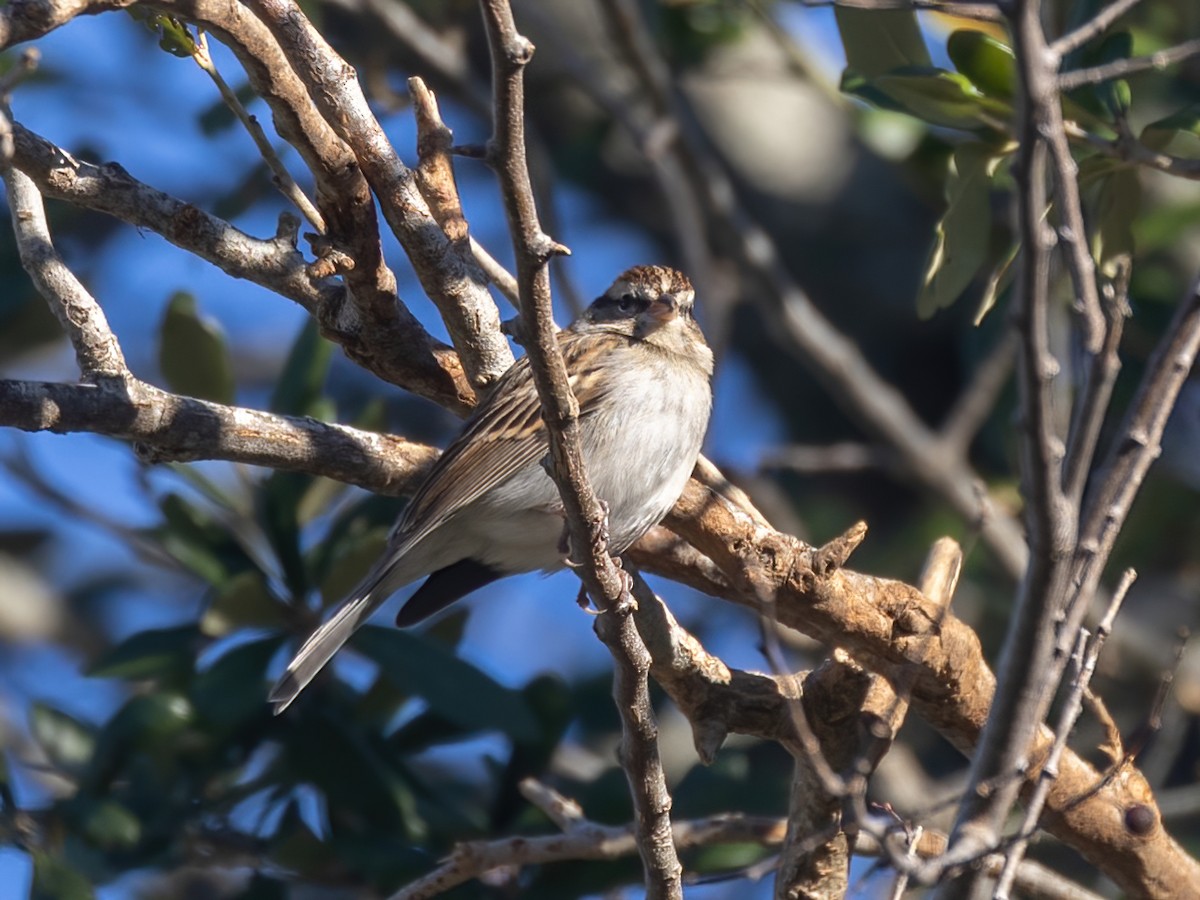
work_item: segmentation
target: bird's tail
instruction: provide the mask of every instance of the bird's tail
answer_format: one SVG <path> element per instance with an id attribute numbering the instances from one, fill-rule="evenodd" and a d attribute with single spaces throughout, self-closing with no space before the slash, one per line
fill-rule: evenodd
<path id="1" fill-rule="evenodd" d="M 288 707 L 353 634 L 391 594 L 383 584 L 389 569 L 369 574 L 342 603 L 332 617 L 324 623 L 304 642 L 272 689 L 268 699 L 274 706 L 274 714 L 279 715 Z"/>

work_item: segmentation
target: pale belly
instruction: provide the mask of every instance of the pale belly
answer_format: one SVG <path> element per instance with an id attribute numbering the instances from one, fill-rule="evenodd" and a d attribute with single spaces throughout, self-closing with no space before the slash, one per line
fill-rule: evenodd
<path id="1" fill-rule="evenodd" d="M 593 413 L 581 427 L 585 461 L 594 491 L 608 506 L 609 552 L 620 554 L 667 514 L 681 493 L 694 466 L 707 424 L 707 405 L 702 416 L 694 415 L 695 404 L 679 390 L 678 383 L 641 379 L 633 388 L 636 401 L 608 404 Z M 563 527 L 560 496 L 551 478 L 540 465 L 526 468 L 471 506 L 471 530 L 481 537 L 474 558 L 509 571 L 562 568 L 563 560 L 560 544 Z M 706 399 L 708 388 L 705 380 L 690 387 Z"/>

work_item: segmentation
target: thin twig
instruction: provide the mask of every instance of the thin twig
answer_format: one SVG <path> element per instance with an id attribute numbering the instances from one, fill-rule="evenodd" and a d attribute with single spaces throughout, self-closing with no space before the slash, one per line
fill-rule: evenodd
<path id="1" fill-rule="evenodd" d="M 941 429 L 941 438 L 957 450 L 961 454 L 965 454 L 970 444 L 984 423 L 995 410 L 997 400 L 1012 374 L 1017 343 L 1016 336 L 1007 329 L 1004 334 L 979 364 L 972 375 L 971 380 L 955 400 L 953 405 L 945 417 Z"/>
<path id="2" fill-rule="evenodd" d="M 1175 156 L 1151 149 L 1132 136 L 1123 134 L 1114 139 L 1105 138 L 1088 131 L 1072 121 L 1064 121 L 1064 130 L 1070 140 L 1086 145 L 1108 157 L 1135 164 L 1188 180 L 1200 180 L 1200 159 L 1191 159 Z"/>
<path id="3" fill-rule="evenodd" d="M 256 117 L 250 114 L 220 73 L 209 52 L 206 33 L 201 30 L 198 34 L 192 59 L 213 81 L 226 105 L 234 114 L 253 140 L 260 154 L 273 174 L 277 188 L 295 205 L 314 228 L 323 233 L 327 228 L 324 218 L 298 185 L 271 145 Z"/>
<path id="4" fill-rule="evenodd" d="M 1181 44 L 1144 56 L 1121 59 L 1105 64 L 1063 73 L 1058 78 L 1058 86 L 1061 91 L 1070 91 L 1083 86 L 1093 85 L 1143 72 L 1160 70 L 1179 63 L 1200 54 L 1200 39 L 1192 39 Z"/>
<path id="5" fill-rule="evenodd" d="M 490 281 L 512 305 L 516 309 L 520 310 L 520 301 L 519 288 L 516 278 L 484 247 L 479 243 L 475 237 L 471 235 L 470 240 L 471 251 Z"/>
<path id="6" fill-rule="evenodd" d="M 1118 534 L 1151 465 L 1161 452 L 1162 435 L 1179 394 L 1200 350 L 1200 282 L 1198 278 L 1188 296 L 1180 303 L 1176 313 L 1147 364 L 1143 379 L 1086 498 L 1081 520 L 1080 537 L 1073 561 L 1072 588 L 1063 629 L 1077 629 L 1086 614 Z"/>
<path id="7" fill-rule="evenodd" d="M 410 77 L 408 83 L 414 117 L 417 125 L 418 164 L 415 173 L 417 186 L 429 206 L 429 210 L 451 243 L 461 241 L 468 236 L 468 224 L 464 216 L 455 178 L 450 150 L 453 145 L 453 133 L 442 120 L 436 97 L 420 77 Z"/>
<path id="8" fill-rule="evenodd" d="M 1059 367 L 1050 350 L 1048 316 L 1049 263 L 1054 238 L 1045 222 L 1047 161 L 1052 154 L 1050 134 L 1057 110 L 1038 0 L 1017 0 L 1011 9 L 1014 47 L 1021 80 L 1020 143 L 1016 167 L 1018 218 L 1022 252 L 1018 261 L 1016 320 L 1019 339 L 1018 382 L 1024 430 L 1021 441 L 1022 487 L 1027 499 L 1030 560 L 1007 631 L 989 720 L 972 759 L 969 782 L 952 834 L 945 865 L 960 865 L 998 846 L 1001 828 L 1017 796 L 1021 781 L 1007 779 L 983 796 L 978 785 L 1004 772 L 1025 769 L 1030 743 L 1037 734 L 1056 684 L 1045 677 L 1054 651 L 1053 617 L 1060 611 L 1069 576 L 1068 558 L 1075 541 L 1077 520 L 1062 491 L 1063 444 L 1055 429 L 1051 385 Z M 1071 176 L 1059 169 L 1059 179 Z"/>
<path id="9" fill-rule="evenodd" d="M 500 329 L 500 315 L 486 287 L 486 281 L 466 241 L 451 241 L 444 235 L 416 186 L 414 174 L 400 159 L 369 106 L 352 69 L 333 50 L 293 0 L 254 0 L 249 6 L 266 23 L 327 122 L 350 147 L 379 204 L 385 219 L 405 250 L 425 290 L 438 307 L 473 386 L 486 389 L 512 365 L 513 355 Z"/>
<path id="10" fill-rule="evenodd" d="M 1129 314 L 1127 294 L 1130 274 L 1130 262 L 1127 257 L 1122 263 L 1114 279 L 1106 283 L 1103 291 L 1106 326 L 1104 340 L 1099 352 L 1092 355 L 1082 390 L 1075 403 L 1064 465 L 1064 492 L 1069 502 L 1076 508 L 1080 506 L 1094 457 L 1105 415 L 1108 409 L 1116 379 L 1121 367 L 1118 351 L 1125 319 Z"/>
<path id="11" fill-rule="evenodd" d="M 878 10 L 927 10 L 946 13 L 964 18 L 993 22 L 1003 21 L 997 3 L 983 3 L 961 2 L 957 0 L 801 0 L 804 6 L 813 8 L 838 7 L 853 9 Z"/>
<path id="12" fill-rule="evenodd" d="M 1105 614 L 1092 641 L 1088 643 L 1086 630 L 1079 630 L 1075 652 L 1071 657 L 1076 670 L 1070 691 L 1064 699 L 1055 731 L 1055 739 L 1038 775 L 1038 780 L 1026 804 L 1023 820 L 1016 837 L 1006 855 L 1005 863 L 993 892 L 993 900 L 1007 900 L 1019 866 L 1036 829 L 1052 782 L 1057 778 L 1061 757 L 1066 748 L 1070 733 L 1083 709 L 1083 702 L 1104 643 L 1111 632 L 1116 616 L 1136 576 L 1135 570 L 1127 569 L 1113 594 Z"/>
<path id="13" fill-rule="evenodd" d="M 981 503 L 978 488 L 981 480 L 962 456 L 949 456 L 937 433 L 926 424 L 896 388 L 878 375 L 854 342 L 834 327 L 791 276 L 771 235 L 752 218 L 738 198 L 738 191 L 708 148 L 708 142 L 677 91 L 637 5 L 627 0 L 603 0 L 602 6 L 621 45 L 660 119 L 673 123 L 677 137 L 669 144 L 709 220 L 715 223 L 741 266 L 761 287 L 749 293 L 776 327 L 779 338 L 810 368 L 835 399 L 870 434 L 894 449 L 907 473 L 950 504 L 958 514 L 980 527 L 981 536 L 1014 579 L 1024 571 L 1028 553 L 1020 525 L 997 504 Z"/>
<path id="14" fill-rule="evenodd" d="M 804 474 L 853 473 L 876 469 L 886 469 L 897 466 L 893 455 L 878 447 L 866 444 L 850 442 L 841 442 L 824 446 L 794 445 L 784 447 L 768 452 L 761 461 L 760 468 L 765 471 L 790 471 Z"/>
<path id="15" fill-rule="evenodd" d="M 639 847 L 632 826 L 605 826 L 585 819 L 573 825 L 567 833 L 542 836 L 522 836 L 497 840 L 458 844 L 441 866 L 392 895 L 388 900 L 428 900 L 498 868 L 550 863 L 573 860 L 614 860 L 636 853 Z M 702 819 L 678 822 L 672 825 L 672 845 L 683 849 L 726 843 L 757 843 L 767 847 L 777 845 L 783 838 L 786 820 L 778 818 L 747 817 L 739 815 L 721 815 Z"/>
<path id="16" fill-rule="evenodd" d="M 1050 45 L 1051 51 L 1057 56 L 1062 58 L 1102 34 L 1109 26 L 1136 6 L 1142 0 L 1116 0 L 1103 9 L 1087 22 L 1059 38 Z"/>
<path id="17" fill-rule="evenodd" d="M 595 628 L 614 656 L 614 694 L 622 720 L 621 762 L 630 784 L 639 850 L 643 864 L 648 898 L 682 898 L 681 867 L 671 838 L 670 803 L 657 744 L 657 728 L 650 703 L 647 678 L 651 660 L 630 614 L 634 605 L 624 575 L 608 554 L 603 509 L 588 480 L 581 449 L 577 402 L 571 391 L 554 324 L 550 290 L 549 263 L 552 257 L 568 251 L 541 231 L 526 159 L 524 137 L 524 68 L 532 57 L 533 45 L 517 31 L 508 0 L 483 0 L 482 5 L 492 60 L 494 133 L 489 144 L 489 160 L 497 173 L 514 243 L 524 338 L 549 437 L 552 472 L 563 500 L 572 547 L 582 563 L 577 571 L 600 613 Z"/>

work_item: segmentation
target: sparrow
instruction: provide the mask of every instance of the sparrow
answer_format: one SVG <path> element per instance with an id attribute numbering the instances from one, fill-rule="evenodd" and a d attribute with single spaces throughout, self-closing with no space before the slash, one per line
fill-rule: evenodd
<path id="1" fill-rule="evenodd" d="M 286 709 L 363 622 L 400 587 L 428 576 L 396 616 L 397 626 L 412 626 L 464 596 L 504 576 L 533 571 L 552 572 L 566 566 L 561 540 L 565 520 L 559 490 L 547 471 L 549 443 L 527 357 L 520 359 L 501 377 L 433 467 L 392 530 L 385 553 L 327 621 L 304 642 L 269 695 L 277 715 Z M 580 441 L 594 492 L 607 504 L 610 554 L 620 555 L 667 514 L 681 494 L 697 460 L 711 411 L 713 356 L 693 315 L 694 289 L 685 275 L 664 266 L 637 266 L 626 271 L 558 338 L 572 389 L 578 401 Z"/>

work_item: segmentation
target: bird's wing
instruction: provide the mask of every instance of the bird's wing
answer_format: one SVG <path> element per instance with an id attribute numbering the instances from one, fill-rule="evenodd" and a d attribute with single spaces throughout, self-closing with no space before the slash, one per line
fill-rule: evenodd
<path id="1" fill-rule="evenodd" d="M 527 466 L 537 463 L 548 451 L 548 440 L 527 357 L 516 360 L 437 462 L 396 526 L 394 541 L 405 546 L 413 546 L 457 512 Z M 611 379 L 599 378 L 607 354 L 629 340 L 618 334 L 560 332 L 559 339 L 582 418 L 586 418 L 605 399 Z"/>

